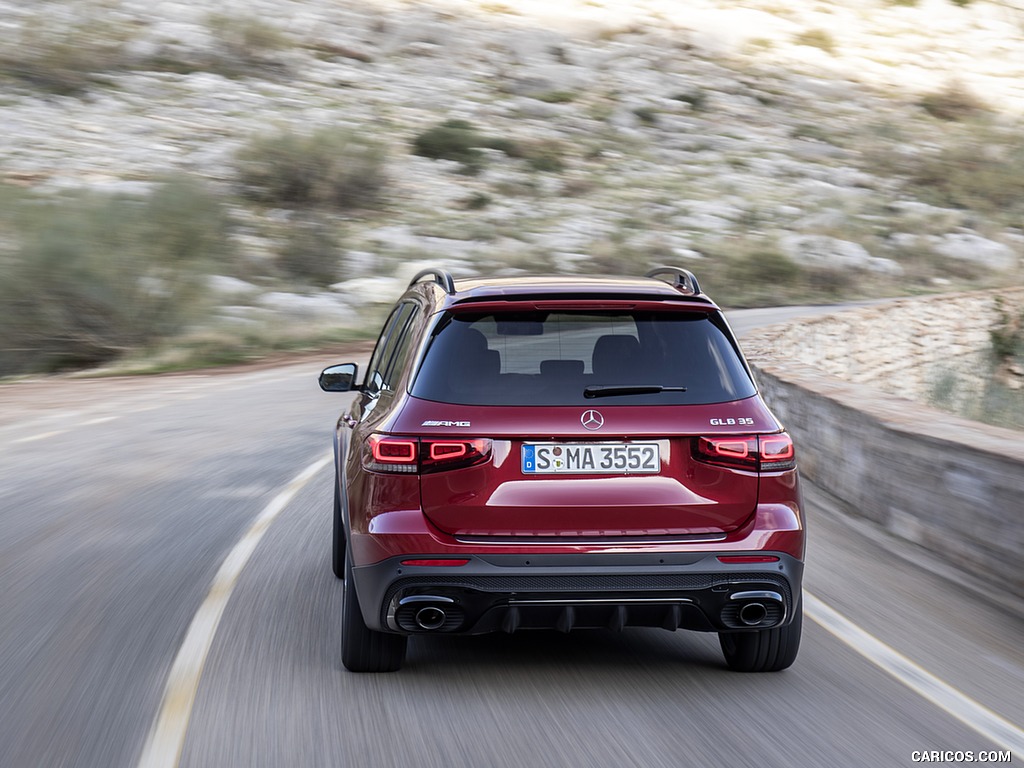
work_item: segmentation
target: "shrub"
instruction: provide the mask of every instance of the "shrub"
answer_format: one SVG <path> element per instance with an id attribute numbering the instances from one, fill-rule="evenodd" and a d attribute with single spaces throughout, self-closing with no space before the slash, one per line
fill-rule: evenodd
<path id="1" fill-rule="evenodd" d="M 651 126 L 656 125 L 658 120 L 658 114 L 657 110 L 651 107 L 638 107 L 633 110 L 633 113 L 643 124 Z"/>
<path id="2" fill-rule="evenodd" d="M 279 206 L 309 206 L 342 209 L 370 207 L 378 203 L 387 180 L 385 171 L 386 151 L 382 145 L 349 129 L 324 128 L 307 135 L 287 130 L 254 137 L 236 156 L 237 173 L 247 195 L 255 200 Z"/>
<path id="3" fill-rule="evenodd" d="M 576 94 L 570 91 L 550 91 L 537 94 L 533 97 L 546 103 L 568 103 L 575 100 Z"/>
<path id="4" fill-rule="evenodd" d="M 943 148 L 938 153 L 919 156 L 907 169 L 910 183 L 919 198 L 934 205 L 946 207 L 971 209 L 990 214 L 1020 214 L 1024 209 L 1024 137 L 1015 134 L 1007 137 L 989 131 L 981 130 Z"/>
<path id="5" fill-rule="evenodd" d="M 799 139 L 809 139 L 826 143 L 830 143 L 832 139 L 827 129 L 818 124 L 805 124 L 796 125 L 790 132 L 791 137 Z"/>
<path id="6" fill-rule="evenodd" d="M 7 222 L 13 235 L 2 266 L 5 278 L 0 284 L 0 375 L 90 366 L 115 359 L 126 352 L 177 332 L 202 309 L 208 264 L 231 257 L 226 218 L 218 201 L 198 184 L 184 179 L 165 183 L 146 199 L 82 194 L 60 199 L 20 198 L 4 208 Z"/>
<path id="7" fill-rule="evenodd" d="M 463 202 L 463 206 L 468 210 L 480 210 L 485 208 L 493 203 L 493 198 L 485 193 L 478 192 L 474 192 L 470 197 Z"/>
<path id="8" fill-rule="evenodd" d="M 1024 311 L 1015 317 L 1007 309 L 1003 298 L 997 296 L 995 300 L 995 311 L 998 319 L 990 330 L 990 338 L 992 353 L 998 362 L 1005 362 L 1024 352 Z"/>
<path id="9" fill-rule="evenodd" d="M 958 83 L 951 83 L 941 90 L 922 96 L 918 103 L 928 113 L 937 118 L 950 121 L 959 121 L 967 119 L 988 111 L 987 105 L 974 94 Z"/>
<path id="10" fill-rule="evenodd" d="M 479 170 L 483 159 L 479 148 L 487 145 L 487 140 L 467 121 L 456 119 L 449 119 L 440 124 L 430 128 L 417 136 L 413 142 L 414 154 L 434 159 L 446 159 L 462 163 L 465 171 L 474 172 Z"/>
<path id="11" fill-rule="evenodd" d="M 484 157 L 481 148 L 498 150 L 513 158 L 524 159 L 536 171 L 561 171 L 564 166 L 562 159 L 563 149 L 559 142 L 551 140 L 517 141 L 503 137 L 490 136 L 480 133 L 469 121 L 450 119 L 426 130 L 413 140 L 414 154 L 435 159 L 447 159 L 462 163 L 464 173 L 473 174 L 479 172 L 483 165 Z"/>
<path id="12" fill-rule="evenodd" d="M 813 29 L 802 32 L 793 39 L 796 44 L 818 48 L 830 54 L 834 54 L 836 49 L 835 41 L 831 34 L 824 30 L 818 29 Z"/>
<path id="13" fill-rule="evenodd" d="M 701 111 L 707 107 L 708 101 L 708 96 L 706 91 L 696 88 L 689 91 L 678 93 L 671 98 L 689 104 L 694 111 Z"/>
<path id="14" fill-rule="evenodd" d="M 85 90 L 104 74 L 124 70 L 130 65 L 126 45 L 133 31 L 125 24 L 109 19 L 87 18 L 68 21 L 63 14 L 29 17 L 17 31 L 6 30 L 0 42 L 0 74 L 58 94 L 73 95 Z"/>
<path id="15" fill-rule="evenodd" d="M 280 268 L 287 276 L 319 286 L 327 286 L 341 279 L 341 266 L 342 256 L 337 239 L 328 221 L 316 217 L 309 217 L 292 223 L 285 243 L 279 252 L 277 263 Z"/>
<path id="16" fill-rule="evenodd" d="M 206 20 L 208 28 L 218 44 L 218 55 L 207 63 L 207 68 L 230 77 L 243 76 L 253 67 L 279 66 L 278 54 L 292 45 L 291 40 L 275 27 L 254 16 L 241 16 L 230 14 L 211 14 Z"/>
<path id="17" fill-rule="evenodd" d="M 799 281 L 802 271 L 801 267 L 784 254 L 774 249 L 763 248 L 753 251 L 731 261 L 728 266 L 727 275 L 734 280 L 748 282 L 752 287 L 761 286 L 770 294 L 788 293 L 794 284 Z"/>

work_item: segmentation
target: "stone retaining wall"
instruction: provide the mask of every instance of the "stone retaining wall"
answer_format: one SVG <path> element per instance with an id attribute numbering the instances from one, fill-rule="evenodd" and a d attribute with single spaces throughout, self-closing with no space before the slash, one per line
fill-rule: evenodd
<path id="1" fill-rule="evenodd" d="M 937 360 L 964 357 L 985 347 L 995 314 L 994 295 L 1019 309 L 1024 303 L 1024 288 L 1019 290 L 906 300 L 852 310 L 831 316 L 764 329 L 745 338 L 745 345 L 765 398 L 796 439 L 803 475 L 847 504 L 851 512 L 925 548 L 961 570 L 1021 599 L 1024 593 L 1024 433 L 980 424 L 935 410 L 894 393 L 918 392 L 927 382 L 920 372 Z"/>

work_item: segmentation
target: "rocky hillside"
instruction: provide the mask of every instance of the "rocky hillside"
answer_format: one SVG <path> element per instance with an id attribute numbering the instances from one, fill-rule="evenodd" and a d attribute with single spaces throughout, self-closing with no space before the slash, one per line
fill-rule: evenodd
<path id="1" fill-rule="evenodd" d="M 735 305 L 1021 283 L 1024 246 L 1024 77 L 1023 14 L 1010 3 L 941 0 L 823 1 L 629 0 L 233 0 L 213 6 L 181 0 L 0 0 L 0 106 L 0 179 L 50 200 L 84 188 L 108 195 L 144 195 L 169 174 L 198 177 L 229 212 L 228 236 L 237 255 L 207 282 L 219 297 L 215 320 L 192 320 L 192 331 L 226 323 L 249 329 L 263 318 L 288 316 L 329 326 L 360 325 L 365 305 L 392 298 L 421 262 L 442 263 L 458 273 L 515 269 L 636 273 L 657 262 L 681 263 L 695 269 L 716 298 Z M 377 152 L 382 164 L 358 171 L 343 203 L 254 192 L 254 175 L 283 176 L 271 157 L 285 137 L 329 136 L 348 136 L 348 149 L 326 138 L 306 175 L 342 156 L 348 167 Z M 290 247 L 331 263 L 326 270 L 286 270 Z"/>

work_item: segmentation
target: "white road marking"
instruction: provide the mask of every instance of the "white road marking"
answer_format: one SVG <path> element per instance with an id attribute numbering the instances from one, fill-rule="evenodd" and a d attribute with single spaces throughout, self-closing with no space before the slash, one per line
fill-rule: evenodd
<path id="1" fill-rule="evenodd" d="M 1008 749 L 1024 758 L 1024 730 L 982 705 L 933 675 L 911 660 L 857 626 L 825 603 L 805 591 L 803 595 L 806 615 L 840 640 L 908 687 L 1003 749 Z"/>
<path id="2" fill-rule="evenodd" d="M 263 510 L 242 538 L 227 555 L 214 579 L 209 592 L 194 617 L 171 668 L 158 714 L 151 728 L 138 764 L 139 768 L 174 768 L 178 765 L 202 671 L 221 618 L 239 576 L 269 526 L 291 500 L 333 457 L 328 455 L 302 470 Z"/>
<path id="3" fill-rule="evenodd" d="M 53 430 L 55 431 L 50 431 L 12 440 L 11 442 L 15 444 L 27 443 L 36 441 L 63 434 L 68 430 Z"/>
<path id="4" fill-rule="evenodd" d="M 118 416 L 114 416 L 105 416 L 97 417 L 82 423 L 82 426 L 94 425 L 109 422 L 115 420 Z"/>

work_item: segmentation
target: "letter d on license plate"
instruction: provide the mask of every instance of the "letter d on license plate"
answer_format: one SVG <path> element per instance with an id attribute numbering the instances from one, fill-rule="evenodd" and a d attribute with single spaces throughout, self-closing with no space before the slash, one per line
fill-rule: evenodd
<path id="1" fill-rule="evenodd" d="M 661 472 L 659 443 L 609 443 L 587 444 L 560 443 L 556 444 L 527 444 L 522 446 L 522 472 L 526 474 L 649 474 Z"/>

